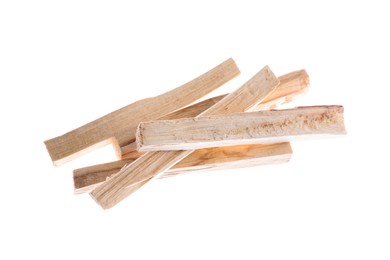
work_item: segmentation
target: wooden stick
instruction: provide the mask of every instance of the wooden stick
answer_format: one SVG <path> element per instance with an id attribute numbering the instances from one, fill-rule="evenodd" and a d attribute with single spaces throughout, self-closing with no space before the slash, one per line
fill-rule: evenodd
<path id="1" fill-rule="evenodd" d="M 208 99 L 190 106 L 184 108 L 164 116 L 158 119 L 159 120 L 163 120 L 183 118 L 188 118 L 195 117 L 207 109 L 221 100 L 225 95 L 221 95 L 223 96 L 219 96 Z M 137 146 L 135 142 L 131 143 L 131 144 L 121 147 L 122 155 L 122 159 L 127 158 L 135 158 L 139 157 L 140 153 L 137 152 Z"/>
<path id="2" fill-rule="evenodd" d="M 61 136 L 45 141 L 46 146 L 54 165 L 59 165 L 97 147 L 111 143 L 115 145 L 120 153 L 119 148 L 135 141 L 135 131 L 139 122 L 155 119 L 188 105 L 199 99 L 222 85 L 239 74 L 239 71 L 233 59 L 228 60 L 202 75 L 191 81 L 175 89 L 155 97 L 141 100 L 111 113 Z"/>
<path id="3" fill-rule="evenodd" d="M 175 165 L 159 178 L 163 178 L 175 176 L 179 174 L 204 171 L 228 169 L 248 167 L 260 165 L 288 162 L 293 154 L 289 142 L 275 144 L 265 145 L 244 145 L 224 147 L 210 148 L 197 150 L 192 153 L 181 161 Z M 78 194 L 90 191 L 105 180 L 118 172 L 125 166 L 133 162 L 136 159 L 129 159 L 91 166 L 74 170 L 73 174 L 75 193 Z M 143 181 L 147 182 L 148 180 Z"/>
<path id="4" fill-rule="evenodd" d="M 308 75 L 305 70 L 299 70 L 284 75 L 279 77 L 280 84 L 271 95 L 269 95 L 266 99 L 253 109 L 253 111 L 272 109 L 280 105 L 291 102 L 302 95 L 307 91 L 310 84 L 310 80 Z"/>
<path id="5" fill-rule="evenodd" d="M 289 142 L 282 143 L 279 143 L 263 145 L 262 144 L 219 147 L 209 148 L 196 150 L 174 166 L 159 178 L 170 177 L 185 173 L 204 171 L 228 169 L 250 167 L 260 165 L 287 162 L 289 161 L 292 155 L 292 150 Z"/>
<path id="6" fill-rule="evenodd" d="M 278 78 L 280 82 L 279 86 L 262 102 L 259 108 L 255 107 L 253 110 L 270 109 L 282 104 L 288 103 L 305 93 L 309 86 L 309 76 L 305 70 L 298 70 L 279 77 Z M 184 118 L 190 118 L 196 116 L 218 102 L 227 95 L 222 95 L 220 96 L 214 97 L 182 109 L 159 118 L 159 120 L 166 120 Z M 122 148 L 122 159 L 138 158 L 142 153 L 138 152 L 136 142 Z"/>
<path id="7" fill-rule="evenodd" d="M 287 142 L 282 144 L 262 145 L 250 145 L 205 149 L 197 150 L 175 165 L 159 178 L 172 176 L 182 172 L 197 172 L 203 169 L 211 170 L 212 169 L 218 170 L 224 167 L 233 167 L 230 160 L 237 160 L 237 167 L 242 167 L 253 164 L 247 161 L 253 157 L 253 162 L 260 164 L 273 162 L 277 163 L 287 161 L 291 155 L 291 149 Z M 89 191 L 112 175 L 118 172 L 123 167 L 132 162 L 144 153 L 136 152 L 136 142 L 122 148 L 122 161 L 112 162 L 78 169 L 74 171 L 74 179 L 75 193 L 80 193 Z M 309 78 L 305 70 L 298 70 L 279 77 L 280 84 L 262 103 L 261 109 L 272 107 L 276 105 L 287 103 L 301 95 L 309 88 Z M 227 95 L 223 95 L 214 97 L 161 117 L 159 120 L 164 120 L 195 117 L 196 116 L 221 100 Z"/>
<path id="8" fill-rule="evenodd" d="M 336 135 L 345 134 L 345 129 L 343 119 L 343 106 L 314 106 L 312 107 L 303 107 L 292 109 L 252 112 L 218 116 L 212 116 L 196 118 L 144 122 L 139 125 L 137 136 L 137 143 L 140 151 L 188 150 L 199 149 L 211 147 L 236 145 L 241 144 L 253 144 L 279 142 L 288 141 L 295 137 L 299 137 L 309 135 Z"/>
<path id="9" fill-rule="evenodd" d="M 151 152 L 143 155 L 132 163 L 125 167 L 111 178 L 93 190 L 90 194 L 102 208 L 107 209 L 112 207 L 136 190 L 134 187 L 130 187 L 132 184 L 139 183 L 145 184 L 144 180 L 156 178 L 188 155 L 193 151 L 168 151 L 166 152 Z M 200 116 L 215 115 L 238 112 L 243 112 L 254 107 L 267 97 L 279 84 L 279 81 L 267 66 L 258 73 L 240 88 L 228 95 L 219 102 L 201 114 Z"/>
<path id="10" fill-rule="evenodd" d="M 253 162 L 261 164 L 273 162 L 277 163 L 287 161 L 291 155 L 291 148 L 286 142 L 281 144 L 263 145 L 250 145 L 227 147 L 204 149 L 197 150 L 175 165 L 159 178 L 173 176 L 177 173 L 186 172 L 197 172 L 202 169 L 212 170 L 213 169 L 218 170 L 222 167 L 232 167 L 230 160 L 237 160 L 238 167 L 244 167 L 251 164 L 247 159 L 253 159 Z M 122 156 L 122 161 L 112 162 L 78 169 L 74 171 L 74 181 L 75 193 L 80 193 L 89 191 L 112 175 L 118 172 L 123 167 L 132 162 L 144 153 L 136 152 L 136 143 L 133 143 L 126 147 L 122 147 L 122 153 L 124 149 L 128 149 Z M 263 107 L 260 106 L 260 110 L 289 102 L 301 95 L 309 88 L 309 78 L 305 70 L 298 70 L 279 77 L 280 84 L 262 103 Z M 195 117 L 196 116 L 221 100 L 227 95 L 220 95 L 195 104 L 164 116 L 158 120 L 164 120 Z"/>

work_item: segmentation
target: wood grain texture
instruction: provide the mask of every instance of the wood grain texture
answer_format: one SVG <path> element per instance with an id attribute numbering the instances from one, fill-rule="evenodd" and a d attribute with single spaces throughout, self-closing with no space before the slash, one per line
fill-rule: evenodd
<path id="1" fill-rule="evenodd" d="M 310 81 L 307 72 L 304 70 L 300 70 L 291 72 L 282 76 L 278 77 L 280 83 L 277 87 L 260 105 L 253 108 L 254 111 L 259 110 L 270 109 L 283 104 L 288 103 L 304 94 L 308 90 Z M 184 108 L 159 118 L 159 120 L 165 120 L 196 117 L 197 115 L 214 105 L 227 95 L 217 96 Z M 137 152 L 137 144 L 134 142 L 122 148 L 122 159 L 138 158 L 143 153 Z"/>
<path id="2" fill-rule="evenodd" d="M 222 147 L 216 147 L 196 150 L 170 169 L 164 174 L 160 178 L 175 176 L 178 174 L 193 172 L 216 170 L 250 167 L 259 165 L 279 163 L 289 161 L 292 155 L 292 150 L 289 142 L 285 142 L 283 143 L 279 143 L 264 145 L 260 144 L 250 145 L 242 145 Z"/>
<path id="3" fill-rule="evenodd" d="M 291 72 L 282 76 L 278 77 L 280 83 L 273 93 L 267 97 L 264 101 L 253 109 L 253 111 L 263 110 L 268 109 L 272 109 L 278 106 L 292 101 L 306 93 L 309 87 L 310 83 L 310 78 L 305 70 L 300 70 Z"/>
<path id="4" fill-rule="evenodd" d="M 102 208 L 107 209 L 112 207 L 142 186 L 136 188 L 130 186 L 134 184 L 142 182 L 143 185 L 149 181 L 145 182 L 142 180 L 156 178 L 182 159 L 189 155 L 193 151 L 169 151 L 165 152 L 156 152 L 146 153 L 132 163 L 125 167 L 118 173 L 108 180 L 93 190 L 90 194 Z M 214 114 L 218 115 L 226 113 L 243 112 L 254 107 L 267 97 L 279 85 L 279 81 L 268 67 L 266 66 L 240 88 L 226 96 L 219 102 L 201 114 L 203 116 Z M 156 161 L 160 163 L 160 168 L 155 163 Z"/>
<path id="5" fill-rule="evenodd" d="M 185 173 L 193 173 L 206 171 L 250 167 L 260 165 L 288 162 L 292 155 L 292 150 L 290 145 L 287 141 L 286 143 L 282 143 L 266 145 L 244 145 L 224 147 L 210 148 L 197 150 L 186 157 L 164 173 L 160 178 L 170 177 Z M 105 180 L 118 172 L 125 166 L 135 161 L 135 159 L 128 159 L 81 168 L 73 171 L 73 176 L 75 193 L 78 194 L 90 191 Z M 139 186 L 137 182 L 137 187 Z"/>
<path id="6" fill-rule="evenodd" d="M 118 150 L 134 141 L 136 128 L 139 122 L 155 119 L 179 109 L 192 103 L 216 89 L 240 73 L 233 59 L 228 60 L 193 80 L 179 87 L 158 96 L 141 100 L 120 109 L 67 133 L 61 136 L 45 141 L 46 146 L 54 165 L 59 165 L 92 149 L 111 143 L 115 145 Z"/>
<path id="7" fill-rule="evenodd" d="M 195 117 L 212 106 L 214 105 L 222 99 L 222 98 L 227 95 L 222 95 L 205 100 L 184 108 L 176 111 L 172 113 L 166 115 L 158 119 L 159 120 L 165 120 L 183 118 L 188 118 Z M 121 147 L 122 159 L 127 158 L 134 158 L 139 157 L 140 153 L 137 152 L 137 146 L 135 142 L 131 143 L 131 144 Z"/>
<path id="8" fill-rule="evenodd" d="M 345 134 L 342 106 L 315 106 L 311 107 L 301 107 L 292 109 L 264 111 L 241 113 L 218 116 L 212 116 L 188 119 L 167 120 L 146 122 L 140 124 L 137 136 L 137 143 L 140 151 L 188 150 L 199 149 L 211 147 L 224 146 L 243 144 L 267 143 L 288 141 L 296 137 L 319 135 L 336 135 Z"/>

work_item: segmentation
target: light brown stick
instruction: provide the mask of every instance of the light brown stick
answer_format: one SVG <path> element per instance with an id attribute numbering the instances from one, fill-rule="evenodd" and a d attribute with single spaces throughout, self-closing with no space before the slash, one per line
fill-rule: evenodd
<path id="1" fill-rule="evenodd" d="M 226 95 L 222 95 L 205 100 L 179 110 L 164 116 L 158 119 L 159 120 L 175 119 L 182 118 L 188 118 L 195 117 L 207 109 L 221 100 Z M 136 152 L 137 148 L 137 147 L 135 142 L 131 143 L 131 144 L 121 147 L 122 155 L 122 159 L 127 158 L 134 158 L 139 157 L 140 154 Z"/>
<path id="2" fill-rule="evenodd" d="M 296 137 L 319 135 L 336 135 L 345 134 L 345 130 L 343 118 L 343 106 L 314 106 L 312 107 L 303 107 L 292 109 L 264 111 L 205 117 L 145 122 L 140 124 L 137 133 L 137 143 L 140 151 L 188 150 L 200 149 L 209 147 L 226 146 L 244 144 L 253 144 L 279 142 L 288 141 Z"/>
<path id="3" fill-rule="evenodd" d="M 141 100 L 111 113 L 63 135 L 46 141 L 45 144 L 50 155 L 54 165 L 59 165 L 95 148 L 112 142 L 117 148 L 128 145 L 134 141 L 136 128 L 139 122 L 155 119 L 190 104 L 216 89 L 240 73 L 233 59 L 228 60 L 202 75 L 191 81 L 175 89 L 155 97 Z"/>
<path id="4" fill-rule="evenodd" d="M 272 164 L 286 162 L 291 158 L 292 152 L 290 144 L 288 142 L 268 145 L 244 145 L 224 147 L 210 148 L 197 150 L 176 164 L 163 175 L 160 178 L 175 176 L 179 174 L 204 171 L 228 169 L 248 167 L 267 164 Z M 75 193 L 78 194 L 90 191 L 108 178 L 120 171 L 126 165 L 131 163 L 136 159 L 129 159 L 91 166 L 74 170 L 73 174 Z"/>
<path id="5" fill-rule="evenodd" d="M 262 102 L 259 108 L 256 107 L 251 110 L 270 109 L 282 104 L 288 103 L 297 98 L 306 92 L 309 86 L 309 76 L 305 70 L 298 70 L 279 77 L 278 78 L 280 82 L 279 86 Z M 159 118 L 159 120 L 165 120 L 196 117 L 196 116 L 218 102 L 227 95 L 222 95 L 220 96 L 214 97 L 182 109 Z M 137 158 L 142 154 L 138 152 L 136 142 L 122 148 L 122 159 Z"/>
<path id="6" fill-rule="evenodd" d="M 102 208 L 107 209 L 112 207 L 136 190 L 134 187 L 128 187 L 133 184 L 143 182 L 144 180 L 156 178 L 188 155 L 193 151 L 168 151 L 166 152 L 154 152 L 146 153 L 129 165 L 125 167 L 118 173 L 89 193 Z M 213 114 L 218 115 L 239 112 L 244 112 L 251 109 L 262 101 L 279 85 L 279 81 L 267 66 L 258 73 L 240 88 L 228 95 L 219 102 L 201 114 L 200 116 L 205 116 Z"/>
<path id="7" fill-rule="evenodd" d="M 307 91 L 309 86 L 310 82 L 309 76 L 305 70 L 299 70 L 284 75 L 279 77 L 280 84 L 271 95 L 270 95 L 262 102 L 258 106 L 253 109 L 253 111 L 263 110 L 268 109 L 272 109 L 278 106 L 292 101 L 299 97 Z"/>

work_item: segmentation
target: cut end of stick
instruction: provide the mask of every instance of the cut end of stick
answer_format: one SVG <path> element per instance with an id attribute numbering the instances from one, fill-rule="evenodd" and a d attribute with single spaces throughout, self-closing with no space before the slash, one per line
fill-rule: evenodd
<path id="1" fill-rule="evenodd" d="M 144 143 L 143 138 L 143 122 L 142 122 L 138 125 L 136 133 L 136 142 L 135 142 L 137 149 L 138 152 L 142 152 L 143 146 L 143 141 Z"/>
<path id="2" fill-rule="evenodd" d="M 103 185 L 100 185 L 89 193 L 90 197 L 92 197 L 95 202 L 104 210 L 112 208 L 114 206 L 122 200 L 123 199 L 118 198 L 118 193 L 116 194 L 109 195 L 109 193 L 105 193 L 104 191 L 98 189 L 98 188 Z"/>
<path id="3" fill-rule="evenodd" d="M 44 143 L 52 161 L 53 165 L 57 167 L 60 166 L 77 158 L 87 154 L 93 151 L 108 145 L 112 145 L 114 151 L 118 158 L 120 158 L 120 148 L 118 143 L 115 138 L 109 138 L 79 151 L 71 154 L 66 155 L 64 154 L 59 155 L 54 147 L 61 145 L 60 143 L 57 143 L 57 139 L 55 138 L 45 141 L 44 142 Z"/>
<path id="4" fill-rule="evenodd" d="M 278 106 L 292 101 L 306 93 L 308 91 L 310 84 L 310 78 L 305 70 L 299 70 L 284 75 L 279 77 L 280 83 L 276 90 L 254 109 L 255 110 L 273 109 Z"/>
<path id="5" fill-rule="evenodd" d="M 98 198 L 92 193 L 93 191 L 89 193 L 90 196 L 96 203 L 97 204 L 103 209 L 106 210 L 112 208 L 110 207 L 109 206 L 105 204 L 100 202 L 100 200 L 98 200 Z"/>

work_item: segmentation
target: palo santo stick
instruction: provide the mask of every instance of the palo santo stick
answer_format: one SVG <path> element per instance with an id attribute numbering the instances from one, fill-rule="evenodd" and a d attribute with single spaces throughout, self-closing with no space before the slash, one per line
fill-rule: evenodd
<path id="1" fill-rule="evenodd" d="M 59 165 L 76 157 L 83 153 L 100 146 L 111 143 L 118 148 L 127 145 L 133 142 L 135 138 L 135 131 L 139 122 L 155 119 L 179 109 L 194 102 L 222 85 L 240 73 L 233 59 L 228 60 L 202 75 L 187 83 L 175 89 L 155 97 L 141 100 L 111 113 L 85 125 L 61 136 L 45 141 L 46 146 L 54 165 Z"/>
<path id="2" fill-rule="evenodd" d="M 292 152 L 289 142 L 266 145 L 245 145 L 222 147 L 202 149 L 195 151 L 175 165 L 159 178 L 175 176 L 179 174 L 215 170 L 239 168 L 268 164 L 282 163 L 290 160 Z M 73 174 L 75 193 L 78 194 L 90 191 L 108 178 L 120 171 L 126 165 L 131 163 L 136 159 L 129 159 L 91 166 L 74 170 Z"/>
<path id="3" fill-rule="evenodd" d="M 306 92 L 309 86 L 309 76 L 305 70 L 298 70 L 279 77 L 278 78 L 280 82 L 279 86 L 262 102 L 260 106 L 252 109 L 253 111 L 273 108 L 282 104 L 288 103 L 297 98 Z M 220 96 L 214 97 L 182 109 L 159 118 L 158 120 L 166 120 L 195 117 L 213 105 L 214 105 L 227 95 L 222 95 Z M 138 152 L 136 142 L 122 148 L 122 159 L 137 158 L 142 154 Z"/>
<path id="4" fill-rule="evenodd" d="M 336 135 L 345 134 L 345 130 L 343 118 L 343 106 L 314 106 L 312 107 L 301 107 L 292 109 L 264 111 L 232 114 L 228 115 L 201 117 L 199 118 L 144 122 L 139 125 L 137 136 L 137 143 L 140 151 L 188 150 L 199 149 L 211 147 L 236 145 L 241 144 L 253 144 L 279 142 L 288 141 L 295 137 L 299 137 L 309 135 Z"/>
<path id="5" fill-rule="evenodd" d="M 185 173 L 204 171 L 228 169 L 250 167 L 260 165 L 280 163 L 289 161 L 292 155 L 292 150 L 289 142 L 285 142 L 283 143 L 279 143 L 263 145 L 262 144 L 248 145 L 243 145 L 209 148 L 196 150 L 181 161 L 175 165 L 159 178 L 170 177 Z"/>
<path id="6" fill-rule="evenodd" d="M 294 100 L 304 94 L 308 89 L 310 82 L 308 74 L 305 70 L 299 70 L 284 75 L 279 77 L 280 84 L 271 95 L 269 95 L 263 102 L 251 110 L 256 111 L 261 110 L 272 109 L 280 105 L 288 103 Z"/>
<path id="7" fill-rule="evenodd" d="M 129 165 L 125 167 L 111 178 L 93 190 L 90 194 L 102 208 L 107 209 L 112 207 L 142 186 L 129 187 L 134 184 L 142 182 L 143 185 L 151 179 L 156 178 L 188 155 L 193 151 L 168 151 L 166 152 L 154 152 L 146 153 Z M 244 112 L 251 109 L 263 100 L 279 85 L 279 81 L 267 66 L 258 73 L 241 87 L 224 98 L 219 102 L 201 114 L 200 116 L 205 116 L 213 114 L 217 115 L 238 112 Z"/>

